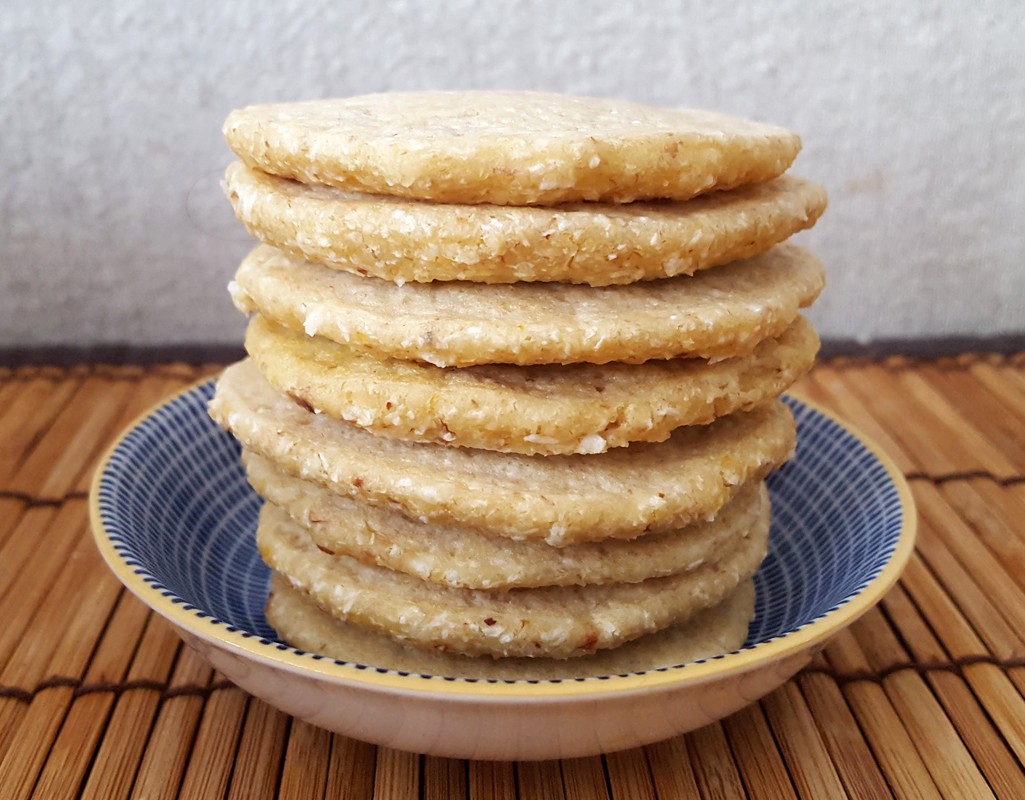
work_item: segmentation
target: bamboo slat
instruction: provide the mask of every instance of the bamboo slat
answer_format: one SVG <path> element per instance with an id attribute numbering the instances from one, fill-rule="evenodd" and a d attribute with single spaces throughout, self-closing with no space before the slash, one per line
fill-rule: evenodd
<path id="1" fill-rule="evenodd" d="M 118 592 L 113 580 L 88 581 L 88 575 L 101 568 L 97 552 L 85 536 L 81 538 L 57 580 L 55 590 L 47 595 L 33 615 L 34 624 L 22 635 L 0 675 L 0 685 L 37 687 L 47 680 L 72 680 L 100 633 Z M 0 762 L 0 786 L 25 785 L 30 789 L 45 761 L 67 709 L 68 692 L 51 689 L 36 695 L 24 713 L 8 704 L 0 707 L 0 727 L 13 729 L 12 717 L 19 717 L 18 729 L 35 730 L 35 735 L 16 737 L 10 750 L 4 745 Z"/>
<path id="2" fill-rule="evenodd" d="M 187 379 L 157 375 L 145 377 L 133 382 L 127 401 L 111 425 L 109 435 L 101 442 L 101 446 L 84 459 L 83 466 L 73 484 L 67 490 L 73 493 L 87 493 L 94 469 L 109 440 L 163 398 L 167 397 L 191 382 Z"/>
<path id="3" fill-rule="evenodd" d="M 397 751 L 390 748 L 379 748 L 375 767 L 374 798 L 394 798 L 398 800 L 417 800 L 419 793 L 420 776 L 419 771 L 420 757 L 414 754 Z"/>
<path id="4" fill-rule="evenodd" d="M 448 800 L 452 798 L 466 798 L 468 789 L 465 763 L 459 760 L 429 756 L 425 756 L 423 763 L 423 778 L 422 797 L 426 800 Z"/>
<path id="5" fill-rule="evenodd" d="M 28 629 L 35 621 L 38 609 L 52 592 L 52 588 L 62 570 L 67 566 L 69 554 L 89 546 L 86 533 L 87 519 L 83 501 L 75 500 L 63 505 L 57 513 L 34 515 L 33 511 L 53 511 L 49 509 L 30 509 L 24 518 L 40 523 L 15 532 L 9 542 L 25 547 L 19 548 L 17 566 L 10 565 L 5 573 L 11 580 L 0 598 L 5 613 L 4 623 L 0 628 L 0 663 L 6 666 Z M 58 643 L 52 640 L 47 643 L 53 648 Z M 8 581 L 0 577 L 0 587 Z M 21 549 L 28 550 L 23 559 Z M 40 536 L 34 541 L 30 536 Z M 41 548 L 38 542 L 46 542 Z"/>
<path id="6" fill-rule="evenodd" d="M 40 768 L 46 757 L 46 748 L 38 745 L 52 741 L 62 721 L 61 713 L 53 713 L 63 706 L 62 702 L 50 703 L 51 697 L 48 691 L 34 697 L 28 712 L 18 724 L 18 736 L 0 764 L 0 783 L 7 799 L 26 798 L 31 795 Z"/>
<path id="7" fill-rule="evenodd" d="M 606 755 L 606 763 L 608 772 L 609 788 L 613 797 L 629 797 L 641 800 L 655 800 L 656 796 L 650 770 L 643 749 L 633 749 Z"/>
<path id="8" fill-rule="evenodd" d="M 506 762 L 491 762 L 475 761 L 469 763 L 469 787 L 471 800 L 512 800 L 518 796 L 514 764 Z"/>
<path id="9" fill-rule="evenodd" d="M 952 720 L 944 714 L 936 697 L 931 693 L 924 677 L 912 669 L 898 669 L 882 678 L 883 686 L 920 752 L 938 787 L 946 796 L 953 792 L 955 796 L 977 796 L 972 794 L 959 794 L 967 785 L 974 791 L 983 791 L 985 780 L 960 737 Z M 880 610 L 871 610 L 866 616 L 866 623 L 853 627 L 852 632 L 872 666 L 879 669 L 887 665 L 908 663 L 908 654 L 896 633 L 884 620 Z M 923 742 L 921 734 L 924 729 L 933 732 L 929 742 Z"/>
<path id="10" fill-rule="evenodd" d="M 45 535 L 57 513 L 57 509 L 49 506 L 33 506 L 20 515 L 14 528 L 0 548 L 0 562 L 6 566 L 0 574 L 0 603 L 11 596 L 9 590 L 25 572 L 25 565 L 37 552 L 36 542 L 45 540 Z M 11 640 L 5 643 L 0 640 L 0 663 L 5 663 L 17 636 L 13 636 Z M 20 598 L 18 603 L 7 601 L 14 611 L 21 603 Z M 71 535 L 70 526 L 65 525 L 62 529 Z"/>
<path id="11" fill-rule="evenodd" d="M 971 528 L 972 533 L 1002 566 L 1021 591 L 1025 592 L 1025 531 L 1021 523 L 1025 509 L 1017 508 L 1012 495 L 999 489 L 999 484 L 987 479 L 952 482 L 943 485 L 938 489 L 946 506 L 946 513 L 955 514 L 961 524 Z"/>
<path id="12" fill-rule="evenodd" d="M 811 672 L 799 679 L 799 684 L 812 717 L 816 722 L 825 747 L 842 783 L 850 796 L 855 798 L 864 797 L 885 798 L 894 795 L 888 787 L 872 753 L 870 746 L 863 736 L 836 682 L 832 677 L 819 673 Z"/>
<path id="13" fill-rule="evenodd" d="M 69 376 L 58 380 L 43 377 L 17 381 L 17 393 L 0 408 L 0 485 L 9 492 L 12 488 L 11 480 L 16 474 L 27 452 L 38 438 L 49 428 L 55 418 L 67 405 L 78 389 L 81 380 Z"/>
<path id="14" fill-rule="evenodd" d="M 300 800 L 304 798 L 319 798 L 324 796 L 328 774 L 329 762 L 323 755 L 330 744 L 330 733 L 300 720 L 295 720 L 291 725 L 288 738 L 281 788 L 282 795 Z"/>
<path id="15" fill-rule="evenodd" d="M 325 797 L 336 798 L 340 800 L 362 800 L 373 797 L 373 780 L 376 768 L 377 747 L 336 734 L 332 737 L 331 752 L 331 760 Z"/>
<path id="16" fill-rule="evenodd" d="M 212 678 L 213 670 L 188 648 L 182 648 L 169 683 L 169 695 L 163 700 L 133 788 L 132 796 L 138 798 L 175 798 L 194 745 L 194 735 L 206 702 L 205 694 L 189 690 L 204 687 Z"/>
<path id="17" fill-rule="evenodd" d="M 847 797 L 835 766 L 829 757 L 824 741 L 797 683 L 790 682 L 766 697 L 762 702 L 800 797 Z"/>
<path id="18" fill-rule="evenodd" d="M 678 737 L 650 745 L 645 748 L 652 774 L 654 784 L 658 798 L 675 797 L 698 797 L 699 793 L 696 776 L 691 764 L 685 737 Z"/>
<path id="19" fill-rule="evenodd" d="M 128 796 L 143 755 L 148 737 L 160 700 L 159 692 L 147 687 L 148 683 L 159 685 L 165 681 L 170 673 L 178 646 L 173 631 L 157 617 L 151 615 L 127 674 L 128 684 L 139 684 L 138 688 L 131 688 L 116 697 L 101 744 L 93 762 L 83 794 L 86 798 L 103 798 L 108 800 Z"/>
<path id="20" fill-rule="evenodd" d="M 142 635 L 148 615 L 144 607 L 124 591 L 94 652 L 85 654 L 85 660 L 90 659 L 83 684 L 96 689 L 75 699 L 70 694 L 63 698 L 69 704 L 63 726 L 51 748 L 39 782 L 40 786 L 53 786 L 53 793 L 39 795 L 43 797 L 69 796 L 71 787 L 80 786 L 86 775 L 94 753 L 102 737 L 115 698 L 114 693 L 116 686 L 121 685 L 130 665 L 131 658 Z"/>
<path id="21" fill-rule="evenodd" d="M 1020 421 L 1025 422 L 1025 380 L 1018 370 L 1008 368 L 980 362 L 971 366 L 969 372 L 977 381 L 988 389 L 1004 406 L 1011 413 Z"/>
<path id="22" fill-rule="evenodd" d="M 9 497 L 0 497 L 0 552 L 2 552 L 12 531 L 21 520 L 26 507 L 26 502 L 21 499 L 17 499 Z"/>
<path id="23" fill-rule="evenodd" d="M 844 695 L 863 731 L 889 787 L 896 797 L 929 800 L 942 796 L 919 753 L 911 736 L 883 688 L 878 683 L 858 682 L 844 686 Z"/>
<path id="24" fill-rule="evenodd" d="M 999 441 L 990 439 L 980 431 L 972 418 L 965 417 L 951 403 L 951 395 L 937 390 L 935 379 L 928 379 L 924 368 L 920 370 L 904 372 L 900 377 L 901 386 L 906 390 L 915 413 L 925 410 L 938 421 L 934 429 L 934 438 L 943 442 L 946 450 L 952 453 L 963 471 L 975 470 L 989 472 L 1000 477 L 1010 477 L 1019 471 L 1016 465 L 1009 460 Z M 948 376 L 953 373 L 933 371 L 934 375 Z"/>
<path id="25" fill-rule="evenodd" d="M 203 709 L 203 715 L 198 728 L 192 757 L 187 766 L 180 794 L 185 797 L 224 797 L 235 762 L 235 756 L 248 699 L 242 691 L 233 687 L 217 690 L 211 693 Z M 303 771 L 309 769 L 309 765 L 303 765 Z"/>
<path id="26" fill-rule="evenodd" d="M 905 671 L 896 673 L 886 679 L 888 693 L 939 789 L 947 797 L 989 798 L 993 796 L 984 777 L 961 739 L 924 682 L 914 673 Z"/>
<path id="27" fill-rule="evenodd" d="M 723 800 L 744 796 L 744 787 L 721 723 L 714 723 L 686 735 L 691 763 L 698 786 L 701 797 L 713 800 Z"/>
<path id="28" fill-rule="evenodd" d="M 811 400 L 841 416 L 855 425 L 883 449 L 895 462 L 898 468 L 905 474 L 918 471 L 920 465 L 907 454 L 904 448 L 872 413 L 869 406 L 864 403 L 852 392 L 848 390 L 844 384 L 842 375 L 834 371 L 817 370 L 811 373 L 797 386 L 798 391 L 807 395 Z"/>
<path id="29" fill-rule="evenodd" d="M 331 734 L 289 717 L 226 683 L 108 574 L 88 536 L 85 496 L 95 461 L 121 427 L 162 397 L 220 368 L 171 364 L 152 367 L 23 367 L 0 370 L 0 737 L 0 797 L 27 797 L 434 798 L 624 798 L 1024 797 L 1025 782 L 1025 356 L 918 360 L 839 360 L 821 365 L 796 388 L 799 394 L 846 418 L 878 442 L 911 479 L 921 514 L 919 546 L 901 582 L 878 607 L 830 643 L 809 669 L 760 702 L 704 729 L 639 749 L 581 759 L 532 763 L 467 762 L 402 753 Z"/>
<path id="30" fill-rule="evenodd" d="M 917 664 L 944 664 L 948 656 L 967 665 L 963 669 L 963 677 L 955 672 L 938 669 L 925 673 L 931 687 L 992 786 L 1006 788 L 1002 796 L 1025 795 L 1025 778 L 1015 765 L 1021 756 L 1021 726 L 1025 705 L 1004 672 L 989 663 L 967 663 L 981 648 L 981 643 L 965 621 L 953 607 L 938 611 L 936 605 L 943 597 L 930 596 L 936 587 L 927 574 L 918 575 L 917 571 L 908 580 L 926 579 L 919 587 L 925 613 L 943 621 L 938 627 L 944 643 L 932 632 L 907 593 L 899 585 L 885 600 L 885 610 Z M 986 723 L 987 712 L 994 724 Z"/>
<path id="31" fill-rule="evenodd" d="M 562 800 L 566 797 L 559 763 L 552 761 L 543 761 L 539 762 L 518 762 L 516 770 L 519 796 L 523 797 L 538 798 L 538 800 Z"/>
<path id="32" fill-rule="evenodd" d="M 609 796 L 602 757 L 594 757 L 570 759 L 562 762 L 562 777 L 567 797 L 591 800 L 608 800 Z"/>
<path id="33" fill-rule="evenodd" d="M 278 794 L 278 784 L 290 722 L 288 716 L 255 698 L 250 698 L 228 795 L 231 800 L 259 800 L 263 798 L 275 798 Z M 365 777 L 367 787 L 372 788 L 372 774 Z M 369 796 L 369 793 L 351 796 L 358 797 Z"/>
<path id="34" fill-rule="evenodd" d="M 941 556 L 944 563 L 944 573 L 940 576 L 945 582 L 945 588 L 974 626 L 981 637 L 994 652 L 1006 653 L 1000 657 L 1025 658 L 1025 646 L 1019 632 L 1025 632 L 1025 595 L 1003 566 L 987 549 L 950 507 L 933 484 L 921 483 L 915 486 L 916 499 L 920 507 L 922 552 L 939 574 Z M 955 564 L 958 577 L 953 579 Z"/>
<path id="35" fill-rule="evenodd" d="M 930 382 L 947 399 L 958 414 L 979 431 L 984 440 L 1000 451 L 1012 464 L 1006 475 L 1021 474 L 1025 469 L 1025 421 L 1020 419 L 984 385 L 980 386 L 978 379 L 971 374 L 963 371 L 940 371 L 927 366 L 917 372 L 921 380 Z M 1001 477 L 1006 477 L 995 470 L 990 470 Z"/>
<path id="36" fill-rule="evenodd" d="M 949 447 L 952 438 L 940 420 L 926 408 L 918 404 L 910 404 L 905 393 L 897 383 L 897 377 L 876 364 L 855 370 L 844 371 L 840 376 L 843 386 L 869 408 L 876 419 L 904 449 L 912 453 L 921 470 L 930 475 L 942 475 L 971 470 L 978 467 L 977 461 L 969 455 L 967 462 L 959 459 L 964 455 L 958 448 L 952 453 Z M 908 424 L 911 414 L 920 424 Z"/>
<path id="37" fill-rule="evenodd" d="M 21 464 L 9 484 L 14 492 L 46 500 L 58 500 L 64 497 L 76 477 L 87 466 L 88 460 L 98 448 L 110 438 L 111 430 L 133 387 L 130 382 L 91 376 L 85 379 L 73 398 L 60 412 L 46 433 Z"/>

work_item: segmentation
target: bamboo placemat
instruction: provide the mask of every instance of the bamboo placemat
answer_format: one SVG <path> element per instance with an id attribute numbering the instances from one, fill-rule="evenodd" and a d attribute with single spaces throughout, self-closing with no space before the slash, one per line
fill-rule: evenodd
<path id="1" fill-rule="evenodd" d="M 798 386 L 801 393 L 853 422 L 888 451 L 910 479 L 922 514 L 918 546 L 902 581 L 877 608 L 833 641 L 808 669 L 770 696 L 716 725 L 659 744 L 603 757 L 539 763 L 465 762 L 400 753 L 331 734 L 285 716 L 229 684 L 180 643 L 168 626 L 126 593 L 104 567 L 88 533 L 86 493 L 95 460 L 118 430 L 160 398 L 216 369 L 172 364 L 153 367 L 0 368 L 0 797 L 295 798 L 740 798 L 1025 797 L 1025 357 L 968 357 L 935 361 L 826 361 Z"/>

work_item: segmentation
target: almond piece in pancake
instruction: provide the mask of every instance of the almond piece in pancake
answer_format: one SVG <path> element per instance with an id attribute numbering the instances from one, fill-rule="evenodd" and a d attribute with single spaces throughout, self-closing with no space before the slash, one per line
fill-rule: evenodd
<path id="1" fill-rule="evenodd" d="M 251 451 L 242 452 L 250 485 L 269 502 L 283 509 L 305 529 L 319 549 L 400 572 L 447 587 L 485 589 L 637 582 L 693 569 L 720 558 L 723 552 L 757 526 L 769 526 L 769 499 L 763 482 L 748 484 L 710 521 L 700 521 L 680 530 L 642 536 L 632 540 L 617 539 L 558 548 L 536 541 L 516 541 L 438 523 L 425 524 L 390 509 L 377 507 L 342 496 L 317 483 L 289 476 L 276 468 L 273 463 Z"/>
<path id="2" fill-rule="evenodd" d="M 312 186 L 270 175 L 237 162 L 227 168 L 225 190 L 237 216 L 257 239 L 297 257 L 333 268 L 402 283 L 461 280 L 486 283 L 510 283 L 518 281 L 556 281 L 601 286 L 691 274 L 702 269 L 757 255 L 801 230 L 812 227 L 826 207 L 826 192 L 813 182 L 787 175 L 770 182 L 706 195 L 683 202 L 612 204 L 578 203 L 549 208 L 484 205 L 449 205 L 348 192 L 330 187 Z"/>
<path id="3" fill-rule="evenodd" d="M 378 505 L 394 507 L 410 517 L 456 525 L 515 539 L 540 539 L 556 546 L 677 529 L 716 513 L 746 482 L 760 479 L 790 456 L 796 440 L 793 418 L 786 406 L 776 400 L 717 420 L 709 425 L 678 428 L 665 443 L 640 443 L 595 455 L 536 457 L 414 443 L 378 437 L 355 426 L 312 411 L 272 389 L 249 359 L 226 369 L 208 407 L 213 418 L 247 447 L 274 461 L 286 473 L 327 484 L 334 492 Z"/>
<path id="4" fill-rule="evenodd" d="M 245 347 L 267 381 L 278 391 L 309 404 L 313 409 L 391 438 L 525 454 L 593 454 L 639 441 L 664 441 L 677 426 L 701 424 L 778 396 L 811 367 L 820 342 L 812 326 L 801 316 L 778 338 L 761 341 L 752 354 L 715 362 L 693 359 L 652 360 L 642 364 L 488 365 L 460 368 L 441 368 L 421 363 L 384 358 L 321 338 L 297 334 L 258 315 L 249 322 Z"/>
<path id="5" fill-rule="evenodd" d="M 684 356 L 719 359 L 750 354 L 762 340 L 779 336 L 794 321 L 800 308 L 811 304 L 823 288 L 825 278 L 821 262 L 807 250 L 785 242 L 760 255 L 696 274 L 621 286 L 597 287 L 552 283 L 488 285 L 457 282 L 399 285 L 378 279 L 362 277 L 295 259 L 272 247 L 259 245 L 243 261 L 229 287 L 235 305 L 244 313 L 259 312 L 282 326 L 399 359 L 424 361 L 439 366 L 490 364 L 642 363 L 648 360 Z"/>
<path id="6" fill-rule="evenodd" d="M 782 128 L 703 110 L 654 107 L 627 101 L 519 91 L 428 91 L 376 94 L 328 100 L 256 105 L 231 112 L 222 129 L 229 147 L 249 166 L 306 183 L 331 185 L 348 190 L 453 203 L 493 203 L 505 205 L 549 205 L 576 200 L 626 202 L 649 198 L 687 199 L 708 191 L 767 181 L 785 172 L 800 150 L 800 137 Z"/>
<path id="7" fill-rule="evenodd" d="M 506 680 L 546 680 L 626 674 L 682 664 L 739 649 L 744 643 L 754 611 L 755 593 L 752 580 L 744 581 L 718 605 L 695 615 L 688 621 L 630 642 L 617 648 L 567 660 L 536 658 L 473 658 L 451 653 L 413 649 L 383 635 L 369 632 L 356 625 L 336 619 L 324 611 L 279 573 L 273 573 L 266 611 L 268 621 L 284 640 L 305 651 L 352 663 L 418 674 L 452 677 Z"/>
<path id="8" fill-rule="evenodd" d="M 362 564 L 349 557 L 324 553 L 284 511 L 268 503 L 261 509 L 256 542 L 263 560 L 333 616 L 422 648 L 473 655 L 568 658 L 611 648 L 685 620 L 719 603 L 757 570 L 767 551 L 768 531 L 756 525 L 718 560 L 689 571 L 636 583 L 532 588 L 490 591 L 448 588 L 380 567 Z"/>

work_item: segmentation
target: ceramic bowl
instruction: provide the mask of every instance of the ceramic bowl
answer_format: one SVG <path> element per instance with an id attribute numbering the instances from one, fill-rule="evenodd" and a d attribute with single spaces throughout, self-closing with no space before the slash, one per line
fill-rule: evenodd
<path id="1" fill-rule="evenodd" d="M 91 508 L 94 536 L 106 562 L 127 588 L 176 627 L 183 639 L 233 682 L 276 707 L 319 726 L 379 745 L 429 754 L 480 759 L 537 759 L 570 757 L 613 751 L 657 741 L 717 720 L 772 691 L 806 664 L 827 639 L 874 605 L 895 581 L 913 549 L 915 520 L 911 496 L 901 475 L 874 445 L 823 412 L 794 398 L 786 398 L 799 424 L 797 456 L 769 479 L 774 512 L 769 555 L 756 576 L 756 615 L 742 650 L 685 665 L 668 665 L 640 673 L 545 681 L 472 680 L 392 671 L 303 652 L 279 641 L 263 615 L 270 574 L 258 556 L 253 535 L 260 500 L 247 485 L 236 442 L 212 423 L 204 410 L 214 385 L 206 381 L 165 402 L 130 427 L 106 454 L 93 484 Z"/>

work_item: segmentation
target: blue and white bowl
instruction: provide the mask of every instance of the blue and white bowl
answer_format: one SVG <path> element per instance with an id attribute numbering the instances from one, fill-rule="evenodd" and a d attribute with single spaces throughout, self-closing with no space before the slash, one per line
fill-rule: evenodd
<path id="1" fill-rule="evenodd" d="M 211 422 L 204 409 L 214 389 L 211 380 L 173 397 L 130 427 L 112 447 L 97 472 L 90 501 L 94 535 L 105 560 L 125 586 L 175 626 L 185 640 L 235 683 L 282 710 L 334 731 L 394 748 L 465 758 L 510 759 L 560 758 L 611 751 L 656 741 L 719 719 L 776 688 L 810 660 L 827 638 L 871 608 L 896 581 L 913 548 L 915 517 L 911 496 L 903 477 L 875 446 L 828 415 L 796 399 L 787 398 L 799 425 L 797 456 L 769 479 L 774 512 L 769 554 L 756 577 L 756 614 L 743 649 L 715 658 L 633 674 L 544 681 L 474 680 L 396 672 L 306 653 L 279 642 L 263 614 L 270 576 L 257 551 L 253 534 L 260 501 L 247 484 L 235 440 Z"/>

